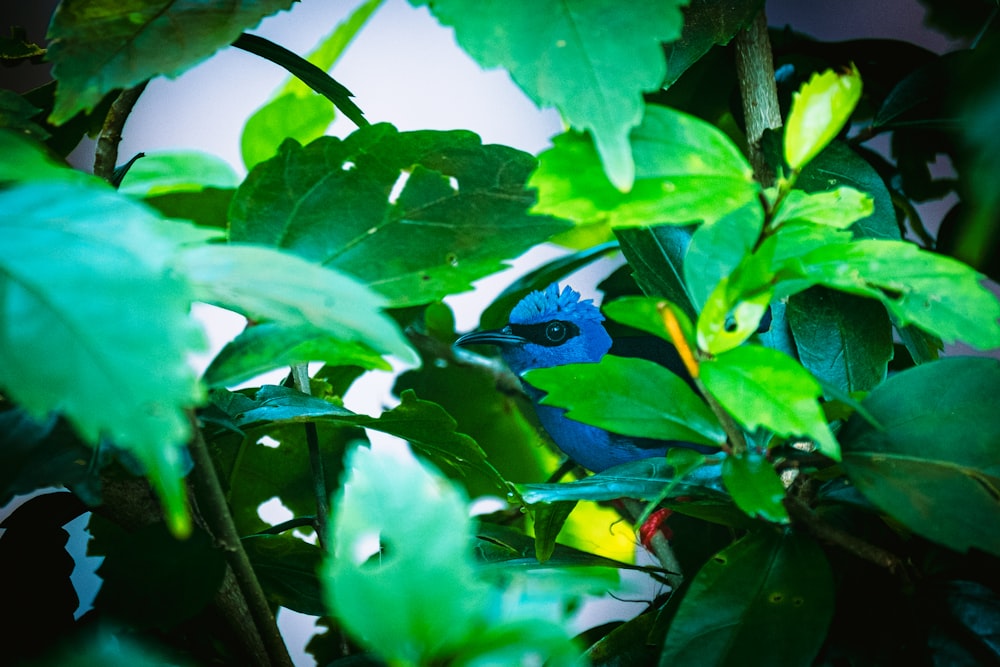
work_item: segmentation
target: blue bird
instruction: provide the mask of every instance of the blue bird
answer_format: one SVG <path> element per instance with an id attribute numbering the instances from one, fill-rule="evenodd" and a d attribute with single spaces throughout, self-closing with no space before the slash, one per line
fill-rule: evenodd
<path id="1" fill-rule="evenodd" d="M 473 332 L 460 337 L 455 344 L 461 346 L 487 344 L 498 346 L 504 363 L 519 377 L 528 370 L 577 363 L 597 362 L 608 353 L 624 356 L 649 358 L 660 363 L 685 379 L 690 379 L 673 347 L 654 338 L 661 346 L 648 346 L 645 339 L 631 339 L 631 346 L 619 348 L 618 341 L 614 342 L 603 325 L 604 316 L 591 299 L 581 300 L 579 293 L 567 286 L 561 292 L 554 282 L 544 290 L 529 293 L 511 311 L 508 325 L 501 329 Z M 539 421 L 556 445 L 573 461 L 594 472 L 635 460 L 664 455 L 671 446 L 683 446 L 706 452 L 718 450 L 689 443 L 636 438 L 610 432 L 566 417 L 564 409 L 538 403 L 545 393 L 522 380 L 522 385 L 533 402 Z"/>

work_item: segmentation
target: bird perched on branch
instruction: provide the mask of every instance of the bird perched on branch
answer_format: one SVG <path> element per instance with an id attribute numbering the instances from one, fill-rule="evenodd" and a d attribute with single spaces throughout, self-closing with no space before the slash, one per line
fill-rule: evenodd
<path id="1" fill-rule="evenodd" d="M 591 299 L 582 300 L 579 293 L 567 286 L 561 290 L 554 282 L 544 290 L 529 293 L 511 311 L 508 325 L 500 329 L 469 333 L 459 338 L 455 344 L 462 346 L 486 344 L 499 346 L 502 359 L 518 377 L 529 370 L 575 363 L 597 363 L 607 353 L 651 359 L 660 363 L 682 377 L 689 378 L 674 348 L 666 344 L 620 350 L 603 325 L 604 316 Z M 545 393 L 522 380 L 523 387 L 533 402 L 539 421 L 557 446 L 573 461 L 594 472 L 634 460 L 664 455 L 671 446 L 684 446 L 708 453 L 714 449 L 687 443 L 628 437 L 565 417 L 565 409 L 538 403 Z"/>

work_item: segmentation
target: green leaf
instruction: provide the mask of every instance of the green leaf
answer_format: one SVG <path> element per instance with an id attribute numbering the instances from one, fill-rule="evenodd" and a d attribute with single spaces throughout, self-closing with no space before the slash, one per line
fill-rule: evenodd
<path id="1" fill-rule="evenodd" d="M 22 96 L 10 90 L 0 90 L 0 128 L 10 130 L 38 141 L 44 141 L 52 135 L 33 119 L 41 114 L 41 110 Z M 4 38 L 0 36 L 0 44 Z M 0 63 L 4 57 L 0 55 Z"/>
<path id="2" fill-rule="evenodd" d="M 852 64 L 849 70 L 841 74 L 828 70 L 815 74 L 793 96 L 792 104 L 785 127 L 784 158 L 793 171 L 799 171 L 827 146 L 839 133 L 850 117 L 861 96 L 862 82 L 856 67 Z"/>
<path id="3" fill-rule="evenodd" d="M 787 314 L 801 364 L 816 377 L 846 392 L 869 391 L 885 379 L 888 365 L 894 354 L 891 325 L 884 308 L 876 301 L 818 287 L 790 297 L 787 306 Z"/>
<path id="4" fill-rule="evenodd" d="M 896 240 L 900 239 L 900 231 L 891 195 L 879 173 L 846 143 L 834 140 L 808 164 L 795 181 L 795 188 L 810 193 L 819 193 L 846 187 L 865 193 L 872 198 L 873 208 L 871 215 L 859 219 L 850 229 L 855 238 L 880 238 Z"/>
<path id="5" fill-rule="evenodd" d="M 268 102 L 252 114 L 244 126 L 241 138 L 241 153 L 244 164 L 249 169 L 274 155 L 283 141 L 290 137 L 304 144 L 323 135 L 335 118 L 335 109 L 325 97 L 318 96 L 298 78 L 289 78 Z M 374 12 L 384 0 L 367 0 L 333 30 L 308 56 L 307 60 L 323 71 L 329 71 Z"/>
<path id="6" fill-rule="evenodd" d="M 255 320 L 268 320 L 292 326 L 308 325 L 348 342 L 362 342 L 378 352 L 393 355 L 407 363 L 420 362 L 391 318 L 380 311 L 386 300 L 348 275 L 313 264 L 294 255 L 269 247 L 232 244 L 212 244 L 185 249 L 175 260 L 175 268 L 193 284 L 198 299 L 236 311 Z"/>
<path id="7" fill-rule="evenodd" d="M 0 387 L 38 419 L 55 410 L 64 414 L 85 441 L 95 447 L 103 435 L 139 459 L 164 503 L 170 526 L 181 535 L 189 530 L 182 479 L 183 449 L 191 433 L 185 410 L 201 403 L 204 395 L 186 358 L 205 344 L 201 329 L 188 313 L 193 295 L 189 285 L 168 266 L 180 242 L 205 237 L 189 225 L 163 221 L 146 208 L 105 187 L 87 187 L 81 184 L 49 182 L 19 186 L 0 192 L 0 208 L 5 214 L 0 223 L 0 290 L 4 295 L 0 323 Z"/>
<path id="8" fill-rule="evenodd" d="M 846 229 L 862 218 L 870 216 L 874 210 L 874 203 L 871 197 L 855 189 L 843 186 L 832 190 L 810 194 L 799 190 L 791 190 L 779 207 L 771 223 L 775 227 L 789 221 L 800 221 L 829 226 L 839 229 Z"/>
<path id="9" fill-rule="evenodd" d="M 639 500 L 654 500 L 660 497 L 664 489 L 676 481 L 676 472 L 664 457 L 651 457 L 620 465 L 573 482 L 553 484 L 534 483 L 518 485 L 525 502 L 531 504 L 581 500 L 606 501 L 621 498 L 633 498 Z M 728 497 L 722 486 L 720 464 L 702 466 L 675 484 L 675 496 L 723 498 Z"/>
<path id="10" fill-rule="evenodd" d="M 681 39 L 666 45 L 667 71 L 662 88 L 668 88 L 692 65 L 699 60 L 715 45 L 727 45 L 733 36 L 753 19 L 763 5 L 763 0 L 741 0 L 737 2 L 718 3 L 711 0 L 692 0 L 685 12 Z"/>
<path id="11" fill-rule="evenodd" d="M 751 252 L 757 243 L 764 224 L 763 210 L 756 202 L 735 210 L 714 222 L 701 225 L 694 232 L 684 260 L 684 277 L 689 291 L 697 306 L 702 309 L 719 283 L 730 275 Z"/>
<path id="12" fill-rule="evenodd" d="M 996 444 L 1000 439 L 1000 425 L 994 399 L 1000 389 L 1000 361 L 986 358 L 956 357 L 923 364 L 894 375 L 872 391 L 862 404 L 883 426 L 878 430 L 856 415 L 842 428 L 843 468 L 856 487 L 872 502 L 914 532 L 962 553 L 974 547 L 1000 556 L 1000 458 Z"/>
<path id="13" fill-rule="evenodd" d="M 577 505 L 577 502 L 540 503 L 534 506 L 532 516 L 535 535 L 534 546 L 534 554 L 538 563 L 544 563 L 550 559 L 556 547 L 556 540 L 567 519 Z"/>
<path id="14" fill-rule="evenodd" d="M 318 573 L 322 560 L 322 549 L 290 535 L 252 535 L 242 539 L 242 544 L 263 590 L 272 604 L 279 605 L 303 614 L 321 616 L 326 614 L 319 583 Z"/>
<path id="15" fill-rule="evenodd" d="M 828 245 L 811 251 L 799 260 L 791 260 L 787 265 L 809 281 L 863 296 L 879 299 L 890 313 L 902 324 L 915 324 L 949 343 L 960 340 L 982 350 L 1000 347 L 1000 304 L 995 296 L 981 284 L 983 276 L 957 260 L 923 250 L 908 242 L 879 240 L 863 240 L 852 243 Z"/>
<path id="16" fill-rule="evenodd" d="M 374 451 L 355 448 L 348 463 L 349 474 L 332 506 L 336 509 L 331 521 L 334 549 L 325 562 L 321 575 L 326 603 L 348 634 L 392 664 L 428 664 L 458 655 L 457 664 L 485 661 L 520 663 L 527 655 L 551 659 L 555 665 L 570 665 L 575 653 L 564 630 L 540 616 L 537 605 L 518 606 L 516 589 L 504 600 L 501 589 L 494 588 L 479 577 L 468 547 L 473 534 L 465 500 L 454 486 L 437 476 L 405 452 Z M 555 603 L 562 595 L 556 590 L 547 599 Z"/>
<path id="17" fill-rule="evenodd" d="M 722 465 L 722 480 L 737 506 L 749 516 L 777 523 L 789 523 L 789 517 L 782 501 L 785 496 L 785 489 L 772 464 L 759 454 L 746 452 L 741 456 L 727 456 Z"/>
<path id="18" fill-rule="evenodd" d="M 728 351 L 740 345 L 756 332 L 768 308 L 774 293 L 769 289 L 752 294 L 744 294 L 737 281 L 724 276 L 709 297 L 697 321 L 697 339 L 699 348 L 715 355 Z"/>
<path id="19" fill-rule="evenodd" d="M 229 44 L 245 30 L 254 26 L 264 17 L 291 6 L 293 0 L 241 0 L 237 3 L 214 0 L 194 4 L 181 0 L 159 0 L 127 5 L 111 0 L 69 0 L 58 5 L 49 29 L 48 59 L 53 63 L 53 75 L 59 83 L 51 123 L 62 124 L 79 111 L 92 109 L 106 93 L 117 88 L 129 88 L 158 75 L 176 76 Z"/>
<path id="20" fill-rule="evenodd" d="M 663 309 L 669 309 L 677 320 L 682 334 L 689 345 L 693 345 L 695 338 L 694 326 L 687 317 L 686 313 L 674 304 L 663 300 L 650 297 L 623 297 L 603 306 L 602 309 L 607 316 L 613 320 L 656 336 L 674 345 L 673 337 L 667 327 Z"/>
<path id="21" fill-rule="evenodd" d="M 143 197 L 149 197 L 174 192 L 184 192 L 199 191 L 209 187 L 222 189 L 235 188 L 240 182 L 233 168 L 225 161 L 220 158 L 200 151 L 188 150 L 158 152 L 147 155 L 134 163 L 121 181 L 119 188 L 122 193 Z"/>
<path id="22" fill-rule="evenodd" d="M 836 460 L 840 459 L 839 446 L 829 429 L 817 400 L 821 393 L 820 385 L 811 375 L 789 356 L 776 350 L 754 345 L 745 345 L 726 352 L 701 364 L 701 379 L 712 396 L 739 422 L 750 431 L 761 426 L 781 436 L 809 436 L 814 440 L 822 453 Z"/>
<path id="23" fill-rule="evenodd" d="M 472 469 L 487 475 L 497 490 L 507 491 L 507 483 L 486 460 L 483 452 L 472 438 L 456 430 L 455 420 L 437 404 L 419 399 L 413 391 L 403 391 L 399 405 L 377 417 L 355 413 L 320 398 L 307 395 L 290 388 L 269 385 L 261 388 L 252 400 L 245 397 L 224 408 L 239 428 L 262 422 L 296 423 L 310 421 L 368 428 L 407 440 L 417 452 L 443 468 L 462 471 Z"/>
<path id="24" fill-rule="evenodd" d="M 661 665 L 744 665 L 750 655 L 756 663 L 778 666 L 811 664 L 823 643 L 833 614 L 834 582 L 830 567 L 821 549 L 809 536 L 788 532 L 759 531 L 750 534 L 717 554 L 698 571 L 684 595 L 668 630 L 660 660 Z"/>
<path id="25" fill-rule="evenodd" d="M 643 93 L 660 89 L 666 70 L 661 43 L 675 41 L 681 34 L 683 19 L 680 9 L 687 0 L 671 0 L 623 5 L 612 0 L 572 0 L 568 2 L 529 5 L 494 3 L 485 5 L 467 0 L 410 0 L 416 6 L 427 4 L 441 23 L 455 28 L 457 41 L 483 68 L 504 67 L 527 95 L 540 106 L 554 105 L 571 128 L 591 132 L 610 181 L 620 190 L 628 191 L 638 170 L 633 164 L 628 141 L 629 131 L 643 119 Z"/>
<path id="26" fill-rule="evenodd" d="M 223 552 L 206 532 L 200 528 L 182 541 L 170 534 L 162 523 L 156 523 L 128 531 L 97 515 L 91 515 L 89 526 L 93 539 L 89 554 L 105 556 L 97 572 L 103 581 L 93 605 L 100 613 L 127 620 L 131 628 L 168 630 L 201 612 L 218 592 L 227 568 Z"/>
<path id="27" fill-rule="evenodd" d="M 286 325 L 268 322 L 249 327 L 223 348 L 205 371 L 204 380 L 209 387 L 219 387 L 238 384 L 275 369 L 315 361 L 321 361 L 333 365 L 353 365 L 368 369 L 391 370 L 391 365 L 364 343 L 346 341 L 310 325 Z"/>
<path id="28" fill-rule="evenodd" d="M 622 435 L 689 442 L 718 446 L 725 441 L 725 433 L 708 407 L 681 378 L 655 362 L 642 359 L 606 355 L 599 363 L 570 364 L 549 368 L 533 369 L 524 374 L 525 381 L 547 393 L 540 404 L 567 408 L 566 416 Z"/>
<path id="29" fill-rule="evenodd" d="M 473 281 L 505 267 L 503 263 L 569 226 L 560 220 L 526 214 L 535 197 L 523 185 L 536 160 L 531 155 L 499 145 L 482 145 L 475 133 L 426 131 L 400 133 L 387 124 L 361 128 L 343 140 L 324 136 L 303 148 L 293 141 L 284 143 L 277 157 L 257 165 L 238 190 L 231 209 L 231 240 L 280 246 L 315 262 L 349 273 L 388 297 L 390 306 L 421 305 L 470 288 Z"/>
<path id="30" fill-rule="evenodd" d="M 692 321 L 698 319 L 694 301 L 683 278 L 684 259 L 692 234 L 693 226 L 661 226 L 649 228 L 624 228 L 615 230 L 615 235 L 619 240 L 621 251 L 632 271 L 632 276 L 642 292 L 650 296 L 661 297 L 674 304 Z"/>
<path id="31" fill-rule="evenodd" d="M 538 170 L 532 175 L 529 185 L 538 189 L 539 200 L 533 211 L 571 219 L 580 224 L 603 224 L 615 227 L 712 222 L 756 199 L 759 191 L 748 162 L 731 140 L 717 128 L 695 117 L 664 107 L 649 105 L 641 125 L 631 133 L 631 144 L 636 166 L 635 183 L 630 192 L 624 193 L 616 189 L 602 172 L 596 151 L 588 138 L 578 133 L 568 132 L 553 139 L 554 147 L 540 154 Z"/>
<path id="32" fill-rule="evenodd" d="M 0 189 L 12 183 L 41 180 L 50 180 L 77 183 L 95 188 L 108 187 L 105 183 L 93 176 L 71 168 L 67 164 L 58 162 L 50 156 L 43 146 L 22 135 L 8 129 L 0 128 L 0 153 L 5 157 L 0 162 Z"/>

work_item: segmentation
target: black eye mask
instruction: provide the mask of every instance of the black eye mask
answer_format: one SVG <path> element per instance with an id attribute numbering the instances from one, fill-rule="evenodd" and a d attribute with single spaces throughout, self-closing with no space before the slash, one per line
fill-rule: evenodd
<path id="1" fill-rule="evenodd" d="M 559 319 L 535 324 L 509 324 L 510 332 L 533 343 L 549 347 L 554 347 L 562 344 L 570 339 L 579 335 L 580 331 L 576 324 Z"/>

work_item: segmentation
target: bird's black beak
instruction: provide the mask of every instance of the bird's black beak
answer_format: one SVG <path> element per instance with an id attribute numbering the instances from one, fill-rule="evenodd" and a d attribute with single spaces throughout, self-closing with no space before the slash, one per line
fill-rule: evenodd
<path id="1" fill-rule="evenodd" d="M 468 333 L 457 339 L 454 344 L 458 346 L 481 345 L 493 345 L 505 347 L 527 343 L 527 339 L 512 333 L 508 327 L 503 329 L 487 330 Z"/>

